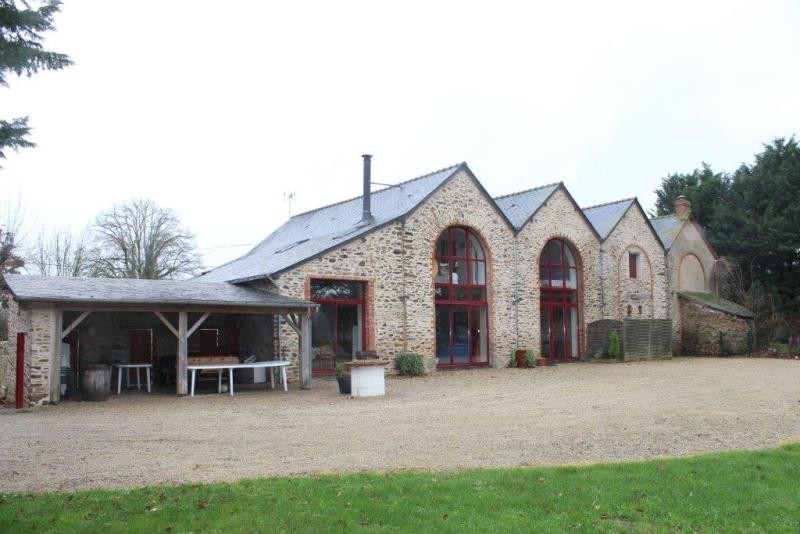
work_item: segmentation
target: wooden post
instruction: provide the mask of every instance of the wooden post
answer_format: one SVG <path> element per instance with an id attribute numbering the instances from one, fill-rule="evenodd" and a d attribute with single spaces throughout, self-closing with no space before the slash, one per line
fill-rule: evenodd
<path id="1" fill-rule="evenodd" d="M 187 378 L 188 339 L 187 332 L 188 314 L 185 310 L 178 313 L 178 349 L 176 367 L 176 391 L 178 395 L 188 395 Z"/>
<path id="2" fill-rule="evenodd" d="M 15 409 L 22 409 L 24 406 L 25 368 L 25 348 L 26 338 L 24 333 L 21 332 L 17 333 L 16 360 Z"/>
<path id="3" fill-rule="evenodd" d="M 53 340 L 49 374 L 50 396 L 49 401 L 52 403 L 58 403 L 60 399 L 61 379 L 61 349 L 62 339 L 60 335 L 63 328 L 63 311 L 57 307 L 54 311 L 54 322 L 52 332 Z"/>
<path id="4" fill-rule="evenodd" d="M 300 314 L 299 356 L 300 364 L 300 384 L 302 389 L 311 389 L 312 381 L 311 343 L 311 314 L 308 310 Z"/>

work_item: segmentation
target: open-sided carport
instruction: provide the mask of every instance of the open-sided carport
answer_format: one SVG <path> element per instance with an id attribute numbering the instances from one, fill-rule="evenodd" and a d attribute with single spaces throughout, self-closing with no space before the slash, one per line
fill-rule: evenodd
<path id="1" fill-rule="evenodd" d="M 217 282 L 163 280 L 76 278 L 18 275 L 6 275 L 5 280 L 12 296 L 9 326 L 10 354 L 18 353 L 19 365 L 14 366 L 15 372 L 5 374 L 16 378 L 8 389 L 16 394 L 21 384 L 23 405 L 32 405 L 58 401 L 60 396 L 60 364 L 62 340 L 94 313 L 128 313 L 151 314 L 173 335 L 176 345 L 176 391 L 178 395 L 187 395 L 187 362 L 190 336 L 212 315 L 241 316 L 279 315 L 295 330 L 299 339 L 298 353 L 300 386 L 305 389 L 311 388 L 311 316 L 316 304 L 252 288 Z"/>

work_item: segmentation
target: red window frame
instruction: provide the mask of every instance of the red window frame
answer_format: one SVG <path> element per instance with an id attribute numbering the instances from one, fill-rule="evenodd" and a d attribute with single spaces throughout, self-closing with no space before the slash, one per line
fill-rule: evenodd
<path id="1" fill-rule="evenodd" d="M 338 318 L 340 305 L 356 305 L 361 307 L 361 340 L 362 350 L 365 350 L 366 344 L 366 324 L 367 320 L 365 302 L 366 298 L 367 286 L 365 282 L 358 280 L 317 278 L 309 281 L 313 288 L 314 282 L 338 282 L 359 284 L 361 287 L 361 298 L 354 299 L 340 298 L 314 297 L 312 287 L 310 300 L 315 303 L 332 306 L 334 314 L 333 319 L 334 351 L 334 367 L 328 368 L 320 368 L 312 369 L 312 375 L 330 375 L 335 373 L 335 365 L 338 358 L 336 354 L 336 349 L 339 345 L 339 337 Z"/>
<path id="2" fill-rule="evenodd" d="M 542 353 L 543 358 L 555 360 L 574 360 L 580 358 L 580 337 L 581 327 L 580 304 L 580 287 L 581 283 L 577 255 L 574 249 L 566 240 L 555 238 L 548 241 L 543 249 L 539 259 L 540 287 L 540 314 L 547 314 L 548 324 L 549 354 Z M 554 312 L 557 308 L 562 310 L 562 335 L 564 349 L 562 354 L 556 354 L 554 344 Z M 567 314 L 571 314 L 572 309 L 576 310 L 576 323 L 574 327 L 578 333 L 578 347 L 572 347 L 571 333 L 567 328 Z M 559 242 L 561 253 L 558 259 L 559 263 L 554 262 L 551 252 L 551 246 L 552 242 Z M 568 246 L 574 260 L 574 266 L 570 266 L 567 259 L 566 250 Z M 561 279 L 552 279 L 553 269 L 559 269 L 563 272 Z M 566 282 L 570 279 L 574 271 L 575 288 L 569 288 Z M 542 271 L 547 268 L 548 278 L 542 278 Z M 547 280 L 547 287 L 540 282 Z M 548 255 L 545 263 L 545 251 Z M 571 294 L 575 298 L 570 302 Z"/>
<path id="3" fill-rule="evenodd" d="M 439 362 L 438 347 L 436 347 L 437 368 L 451 368 L 485 366 L 489 365 L 489 354 L 484 362 L 455 363 L 454 344 L 455 331 L 454 318 L 455 312 L 457 307 L 476 308 L 485 308 L 487 314 L 486 323 L 487 348 L 489 344 L 487 285 L 488 271 L 485 250 L 481 247 L 483 259 L 472 259 L 472 237 L 480 244 L 478 236 L 468 228 L 464 226 L 450 226 L 437 237 L 436 248 L 434 256 L 437 266 L 446 262 L 448 266 L 448 282 L 434 282 L 435 290 L 434 302 L 436 310 L 447 307 L 449 322 L 449 363 L 443 364 Z M 466 262 L 466 284 L 452 282 L 457 262 Z M 464 255 L 458 255 L 455 249 L 454 231 L 463 231 L 466 243 Z M 467 353 L 472 355 L 472 333 L 474 329 L 479 327 L 472 324 L 472 314 L 468 314 L 467 324 L 468 330 L 468 342 Z M 473 283 L 473 270 L 477 264 L 482 264 L 484 284 Z M 448 253 L 443 255 L 439 254 L 438 242 L 447 232 L 448 246 Z M 439 299 L 435 297 L 440 288 L 446 291 L 447 298 Z M 465 299 L 456 299 L 456 290 L 464 291 Z M 473 289 L 480 291 L 481 298 L 475 299 Z"/>
<path id="4" fill-rule="evenodd" d="M 639 254 L 634 252 L 629 252 L 629 276 L 632 280 L 638 278 L 638 262 Z"/>

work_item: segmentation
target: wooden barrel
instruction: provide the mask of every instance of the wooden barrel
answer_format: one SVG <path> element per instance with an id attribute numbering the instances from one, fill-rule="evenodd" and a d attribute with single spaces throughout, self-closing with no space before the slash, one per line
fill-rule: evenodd
<path id="1" fill-rule="evenodd" d="M 109 394 L 110 380 L 110 373 L 109 366 L 105 364 L 88 364 L 83 367 L 81 378 L 81 392 L 84 400 L 95 402 L 107 400 Z"/>

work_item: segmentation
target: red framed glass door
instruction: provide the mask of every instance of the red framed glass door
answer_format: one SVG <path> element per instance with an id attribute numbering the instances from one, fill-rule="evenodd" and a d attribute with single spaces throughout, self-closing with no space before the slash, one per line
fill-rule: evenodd
<path id="1" fill-rule="evenodd" d="M 336 362 L 353 359 L 358 351 L 363 350 L 365 323 L 363 315 L 364 305 L 364 292 L 363 283 L 359 282 L 324 280 L 311 280 L 312 300 L 320 305 L 312 322 L 312 373 L 316 375 L 334 374 Z"/>
<path id="2" fill-rule="evenodd" d="M 579 358 L 579 283 L 576 256 L 571 247 L 565 240 L 553 239 L 547 243 L 540 258 L 540 313 L 541 353 L 542 357 L 557 360 L 566 361 Z"/>
<path id="3" fill-rule="evenodd" d="M 434 279 L 435 293 L 436 349 L 437 367 L 462 367 L 488 364 L 488 307 L 486 289 L 486 257 L 477 236 L 465 227 L 450 227 L 442 233 L 437 241 L 435 257 L 437 272 Z"/>

